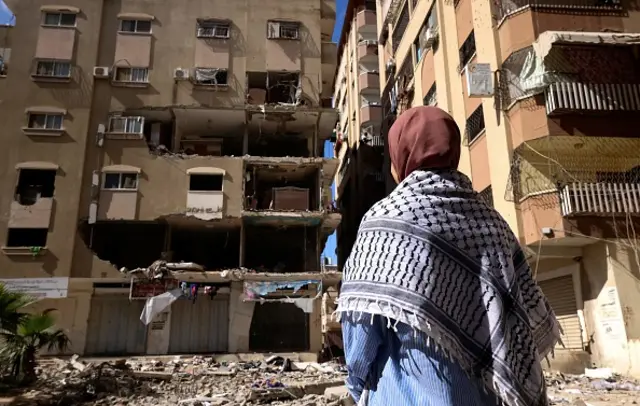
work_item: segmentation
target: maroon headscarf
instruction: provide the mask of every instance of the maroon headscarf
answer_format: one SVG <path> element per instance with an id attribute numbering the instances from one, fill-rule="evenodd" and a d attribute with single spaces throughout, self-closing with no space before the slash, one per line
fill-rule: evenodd
<path id="1" fill-rule="evenodd" d="M 439 108 L 426 106 L 418 106 L 410 109 L 401 114 L 392 126 L 388 134 L 388 142 L 391 161 L 397 172 L 400 181 L 408 177 L 410 173 L 418 169 L 457 169 L 460 159 L 461 137 L 459 128 L 452 117 L 447 113 Z"/>

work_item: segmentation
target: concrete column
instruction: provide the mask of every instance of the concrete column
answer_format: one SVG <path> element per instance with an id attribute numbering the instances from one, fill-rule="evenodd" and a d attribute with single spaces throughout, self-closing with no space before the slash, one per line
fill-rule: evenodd
<path id="1" fill-rule="evenodd" d="M 309 351 L 313 353 L 319 353 L 322 349 L 322 328 L 321 299 L 314 300 L 314 305 L 313 312 L 309 316 Z"/>
<path id="2" fill-rule="evenodd" d="M 249 351 L 249 336 L 250 328 L 255 306 L 255 302 L 249 301 L 243 301 L 242 297 L 243 291 L 243 282 L 232 282 L 231 289 L 229 307 L 229 333 L 228 340 L 229 344 L 228 349 L 230 353 L 240 353 Z"/>

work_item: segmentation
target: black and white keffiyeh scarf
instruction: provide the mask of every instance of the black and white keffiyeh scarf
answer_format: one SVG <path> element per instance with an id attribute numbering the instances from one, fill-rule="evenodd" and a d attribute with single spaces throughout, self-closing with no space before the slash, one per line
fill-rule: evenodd
<path id="1" fill-rule="evenodd" d="M 374 205 L 363 218 L 355 244 L 345 265 L 337 313 L 364 313 L 386 317 L 390 324 L 401 322 L 425 332 L 433 345 L 442 350 L 455 362 L 459 363 L 472 379 L 482 383 L 486 390 L 493 391 L 505 406 L 546 406 L 548 402 L 541 361 L 552 351 L 560 335 L 560 328 L 553 312 L 534 279 L 523 252 L 508 225 L 496 211 L 486 205 L 472 189 L 469 179 L 458 171 L 415 171 L 386 198 Z"/>

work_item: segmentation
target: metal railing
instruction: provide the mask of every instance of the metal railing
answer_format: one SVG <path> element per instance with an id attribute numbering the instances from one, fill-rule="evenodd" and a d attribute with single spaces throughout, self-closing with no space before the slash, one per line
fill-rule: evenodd
<path id="1" fill-rule="evenodd" d="M 563 111 L 640 111 L 640 84 L 602 84 L 567 82 L 552 83 L 545 91 L 546 110 L 548 114 Z"/>
<path id="2" fill-rule="evenodd" d="M 640 214 L 640 183 L 619 183 L 597 182 L 592 183 L 580 182 L 575 182 L 566 185 L 560 189 L 560 198 L 561 214 L 564 216 L 583 214 L 618 214 L 627 213 Z"/>
<path id="3" fill-rule="evenodd" d="M 534 0 L 497 0 L 496 4 L 498 19 L 500 19 L 528 7 L 540 9 L 550 9 L 561 10 L 565 9 L 569 11 L 580 12 L 585 12 L 589 11 L 594 12 L 601 10 L 604 12 L 611 11 L 622 10 L 622 0 Z"/>

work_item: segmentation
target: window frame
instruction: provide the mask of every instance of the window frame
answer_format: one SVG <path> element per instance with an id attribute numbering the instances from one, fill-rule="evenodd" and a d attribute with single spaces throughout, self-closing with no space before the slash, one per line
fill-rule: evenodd
<path id="1" fill-rule="evenodd" d="M 268 20 L 267 23 L 267 39 L 274 40 L 300 41 L 301 31 L 301 24 L 298 22 L 290 21 L 272 20 Z M 282 34 L 287 30 L 293 30 L 290 32 L 295 32 L 295 36 L 291 37 L 285 36 Z M 275 30 L 277 24 L 277 35 L 273 35 Z"/>
<path id="2" fill-rule="evenodd" d="M 149 84 L 149 75 L 150 71 L 148 67 L 119 66 L 115 66 L 113 70 L 112 78 L 112 82 L 116 83 L 127 84 L 131 84 L 144 85 Z M 118 73 L 123 70 L 129 70 L 129 80 L 122 80 L 118 79 Z M 139 81 L 133 80 L 135 70 L 140 70 L 144 75 L 144 81 Z"/>
<path id="3" fill-rule="evenodd" d="M 42 14 L 41 26 L 46 27 L 69 28 L 73 28 L 77 27 L 77 15 L 76 13 L 60 11 L 43 11 Z M 62 24 L 63 15 L 69 16 L 73 16 L 73 25 L 66 24 Z M 58 18 L 58 23 L 54 24 L 47 23 L 47 16 L 52 16 L 57 14 Z"/>
<path id="4" fill-rule="evenodd" d="M 193 83 L 199 86 L 214 87 L 229 87 L 229 73 L 228 69 L 208 68 L 201 67 L 197 67 L 193 69 Z M 205 83 L 201 80 L 197 80 L 198 71 L 202 69 L 206 69 L 215 70 L 215 76 L 221 73 L 224 73 L 226 79 L 225 83 Z"/>
<path id="5" fill-rule="evenodd" d="M 139 135 L 143 135 L 144 131 L 144 127 L 145 121 L 144 117 L 140 116 L 113 116 L 109 117 L 107 129 L 107 134 L 124 134 Z M 140 122 L 140 132 L 130 132 L 126 131 L 128 127 L 129 120 L 132 120 Z M 112 122 L 116 120 L 125 120 L 124 129 L 125 131 L 114 131 Z"/>
<path id="6" fill-rule="evenodd" d="M 109 191 L 124 192 L 135 192 L 139 190 L 139 179 L 140 181 L 139 173 L 135 172 L 112 172 L 103 172 L 102 175 L 101 190 Z M 107 187 L 107 176 L 118 175 L 118 187 Z M 131 176 L 135 177 L 135 187 L 126 187 L 124 182 L 125 176 Z"/>
<path id="7" fill-rule="evenodd" d="M 201 20 L 197 22 L 196 31 L 196 37 L 206 39 L 229 39 L 231 31 L 231 23 L 218 20 Z M 209 35 L 202 34 L 201 30 L 205 29 L 211 29 L 213 34 Z M 222 35 L 217 33 L 217 29 L 226 30 L 226 35 Z M 210 27 L 205 27 L 206 25 L 210 25 Z"/>
<path id="8" fill-rule="evenodd" d="M 64 114 L 60 113 L 49 113 L 33 112 L 28 113 L 26 129 L 32 131 L 64 131 Z M 44 127 L 32 127 L 33 118 L 37 116 L 44 116 Z M 60 127 L 47 127 L 47 123 L 50 117 L 55 119 L 55 117 L 60 117 Z"/>
<path id="9" fill-rule="evenodd" d="M 72 72 L 72 66 L 70 61 L 57 60 L 49 59 L 36 59 L 35 70 L 32 76 L 40 78 L 57 79 L 70 79 Z M 51 75 L 45 74 L 40 73 L 40 64 L 52 64 L 51 70 L 52 74 Z M 58 65 L 64 65 L 68 66 L 68 75 L 56 75 L 55 72 Z"/>
<path id="10" fill-rule="evenodd" d="M 153 25 L 151 20 L 144 19 L 122 18 L 119 21 L 118 33 L 122 33 L 127 34 L 148 35 L 152 34 L 153 29 L 152 26 Z M 149 31 L 139 31 L 138 26 L 140 22 L 149 23 Z M 134 22 L 134 31 L 124 30 L 124 24 L 128 22 Z"/>

